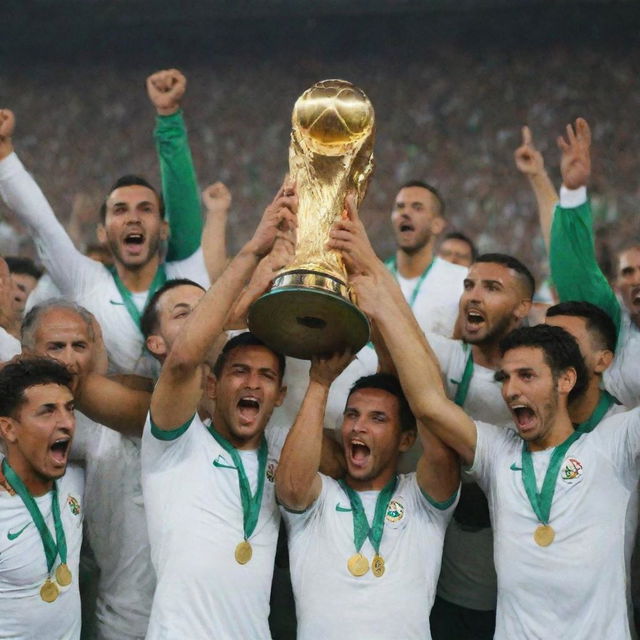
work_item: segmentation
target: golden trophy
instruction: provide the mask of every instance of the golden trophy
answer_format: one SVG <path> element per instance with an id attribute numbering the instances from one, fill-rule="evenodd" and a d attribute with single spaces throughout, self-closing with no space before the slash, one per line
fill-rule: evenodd
<path id="1" fill-rule="evenodd" d="M 293 262 L 276 276 L 269 291 L 254 302 L 249 312 L 248 322 L 250 330 L 276 351 L 298 358 L 309 359 L 314 355 L 331 353 L 349 348 L 355 353 L 369 341 L 369 324 L 367 318 L 355 305 L 354 296 L 347 284 L 347 274 L 340 253 L 325 249 L 332 224 L 343 215 L 345 199 L 348 192 L 355 192 L 357 206 L 363 200 L 373 167 L 374 111 L 371 102 L 359 88 L 344 80 L 326 80 L 317 83 L 302 94 L 294 104 L 289 159 L 290 178 L 296 182 L 299 203 L 296 248 Z"/>

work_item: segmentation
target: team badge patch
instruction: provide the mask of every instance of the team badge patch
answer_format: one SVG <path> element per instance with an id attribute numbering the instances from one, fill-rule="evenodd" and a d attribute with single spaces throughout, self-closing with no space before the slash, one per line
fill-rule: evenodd
<path id="1" fill-rule="evenodd" d="M 269 460 L 267 463 L 266 470 L 265 474 L 268 481 L 272 483 L 275 481 L 275 475 L 277 467 L 277 462 L 274 460 Z"/>
<path id="2" fill-rule="evenodd" d="M 577 458 L 567 458 L 561 470 L 560 476 L 563 481 L 568 484 L 572 484 L 581 479 L 583 471 L 583 465 Z"/>
<path id="3" fill-rule="evenodd" d="M 80 503 L 79 503 L 78 499 L 71 495 L 68 495 L 67 502 L 71 511 L 73 515 L 77 516 L 80 515 L 81 509 Z"/>
<path id="4" fill-rule="evenodd" d="M 405 512 L 405 508 L 399 497 L 390 501 L 387 508 L 385 519 L 387 522 L 394 523 L 399 522 L 404 516 Z"/>

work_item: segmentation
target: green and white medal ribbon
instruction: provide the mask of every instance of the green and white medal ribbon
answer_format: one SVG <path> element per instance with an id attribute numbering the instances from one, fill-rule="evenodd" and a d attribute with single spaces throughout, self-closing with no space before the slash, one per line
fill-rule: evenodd
<path id="1" fill-rule="evenodd" d="M 36 502 L 25 485 L 8 463 L 6 459 L 2 459 L 2 471 L 9 483 L 22 500 L 30 515 L 40 535 L 45 553 L 47 565 L 47 577 L 40 591 L 41 598 L 47 602 L 53 602 L 57 597 L 59 593 L 58 585 L 67 586 L 71 583 L 72 577 L 67 564 L 67 550 L 66 539 L 62 523 L 56 482 L 53 483 L 52 496 L 52 510 L 56 539 L 55 541 Z M 52 570 L 58 555 L 62 563 L 56 568 L 55 577 L 57 584 L 52 581 Z"/>
<path id="2" fill-rule="evenodd" d="M 365 510 L 358 492 L 348 486 L 344 480 L 338 480 L 339 484 L 348 497 L 352 508 L 353 520 L 354 542 L 357 553 L 349 558 L 347 566 L 352 575 L 358 577 L 367 573 L 369 567 L 367 558 L 360 552 L 365 540 L 369 538 L 375 552 L 372 562 L 372 571 L 375 577 L 380 577 L 384 574 L 385 568 L 384 560 L 379 552 L 384 528 L 384 522 L 389 502 L 395 490 L 397 483 L 397 477 L 394 477 L 380 492 L 377 498 L 372 525 L 369 525 Z"/>
<path id="3" fill-rule="evenodd" d="M 266 440 L 264 436 L 258 451 L 258 474 L 256 492 L 252 495 L 249 481 L 240 455 L 233 445 L 217 432 L 212 425 L 207 428 L 216 441 L 220 444 L 231 457 L 235 465 L 238 475 L 239 486 L 243 512 L 243 526 L 244 540 L 237 545 L 235 551 L 235 559 L 240 564 L 246 564 L 252 558 L 252 549 L 249 539 L 256 527 L 258 521 L 264 488 L 266 466 L 268 450 Z"/>
<path id="4" fill-rule="evenodd" d="M 599 424 L 612 405 L 616 403 L 616 399 L 605 390 L 601 390 L 599 400 L 597 405 L 590 417 L 585 421 L 579 424 L 574 428 L 581 433 L 590 433 Z"/>
<path id="5" fill-rule="evenodd" d="M 423 283 L 432 267 L 436 259 L 434 258 L 419 277 L 408 301 L 409 305 L 412 309 Z M 384 262 L 396 280 L 398 280 L 397 259 L 393 257 Z"/>
<path id="6" fill-rule="evenodd" d="M 522 450 L 522 479 L 527 496 L 535 514 L 541 524 L 536 529 L 533 536 L 536 543 L 540 546 L 549 546 L 555 537 L 555 532 L 549 524 L 550 513 L 560 465 L 568 449 L 583 433 L 575 430 L 564 442 L 554 448 L 547 468 L 540 493 L 537 491 L 536 478 L 531 453 L 528 448 L 527 443 L 523 441 Z"/>
<path id="7" fill-rule="evenodd" d="M 456 394 L 454 399 L 454 403 L 462 408 L 466 399 L 474 371 L 474 365 L 471 345 L 464 343 L 464 347 L 468 352 L 465 368 L 460 382 L 453 380 L 450 381 L 458 384 Z"/>
<path id="8" fill-rule="evenodd" d="M 124 284 L 120 278 L 115 267 L 107 267 L 111 274 L 125 306 L 134 323 L 140 328 L 141 314 L 137 307 L 129 290 Z M 167 279 L 166 272 L 164 264 L 160 264 L 157 270 L 149 289 L 146 301 L 144 307 L 147 304 L 156 291 L 166 283 Z"/>

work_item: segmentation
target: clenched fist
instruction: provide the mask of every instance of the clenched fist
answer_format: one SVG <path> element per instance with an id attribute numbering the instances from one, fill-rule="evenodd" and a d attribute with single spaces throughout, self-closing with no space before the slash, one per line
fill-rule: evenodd
<path id="1" fill-rule="evenodd" d="M 149 97 L 156 109 L 159 115 L 170 115 L 177 112 L 180 107 L 180 102 L 186 90 L 186 79 L 184 75 L 176 69 L 169 69 L 156 72 L 147 78 L 146 84 Z"/>

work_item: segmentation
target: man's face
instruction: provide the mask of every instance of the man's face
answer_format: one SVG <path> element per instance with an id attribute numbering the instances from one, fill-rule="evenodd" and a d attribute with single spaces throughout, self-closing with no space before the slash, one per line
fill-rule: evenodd
<path id="1" fill-rule="evenodd" d="M 407 449 L 413 441 L 412 432 L 402 432 L 400 424 L 398 398 L 385 390 L 370 388 L 363 388 L 355 391 L 348 397 L 341 428 L 342 439 L 349 477 L 360 483 L 372 483 L 379 479 L 382 486 L 390 480 L 396 470 L 399 453 Z"/>
<path id="2" fill-rule="evenodd" d="M 167 225 L 161 218 L 158 198 L 152 190 L 144 186 L 134 185 L 115 189 L 109 196 L 106 202 L 106 212 L 104 228 L 99 236 L 102 241 L 106 241 L 116 260 L 131 269 L 141 268 L 158 254 L 161 241 L 167 237 Z"/>
<path id="3" fill-rule="evenodd" d="M 470 245 L 463 240 L 456 238 L 449 238 L 442 242 L 438 251 L 438 256 L 441 258 L 454 264 L 469 267 L 472 262 L 472 253 Z"/>
<path id="4" fill-rule="evenodd" d="M 158 331 L 156 336 L 150 336 L 147 340 L 148 347 L 156 357 L 162 359 L 168 354 L 184 324 L 205 293 L 201 288 L 187 284 L 174 287 L 163 293 L 157 302 Z M 162 340 L 157 340 L 158 336 Z"/>
<path id="5" fill-rule="evenodd" d="M 498 340 L 512 329 L 516 327 L 529 310 L 530 302 L 526 299 L 518 279 L 513 270 L 501 264 L 480 262 L 472 265 L 464 281 L 464 290 L 459 303 L 459 309 L 461 336 L 464 341 L 473 344 L 480 344 Z"/>
<path id="6" fill-rule="evenodd" d="M 33 290 L 37 284 L 37 279 L 32 275 L 21 273 L 11 273 L 11 279 L 14 285 L 14 290 L 15 310 L 22 315 L 29 295 Z"/>
<path id="7" fill-rule="evenodd" d="M 550 433 L 558 411 L 558 387 L 551 370 L 545 360 L 542 349 L 533 347 L 518 347 L 507 351 L 504 355 L 499 375 L 502 379 L 502 395 L 511 412 L 519 434 L 525 441 L 534 442 L 541 441 Z"/>
<path id="8" fill-rule="evenodd" d="M 88 326 L 82 317 L 72 309 L 54 308 L 45 312 L 40 318 L 34 337 L 33 355 L 49 356 L 63 363 L 74 376 L 74 385 L 77 384 L 78 376 L 88 371 L 92 364 L 94 342 L 91 337 Z"/>
<path id="9" fill-rule="evenodd" d="M 215 400 L 214 427 L 237 448 L 256 448 L 259 444 L 262 435 L 274 408 L 281 405 L 286 391 L 281 385 L 280 370 L 277 356 L 269 348 L 259 345 L 242 345 L 234 348 L 227 354 L 227 358 L 219 377 L 213 377 L 209 390 L 209 396 Z"/>
<path id="10" fill-rule="evenodd" d="M 391 220 L 397 245 L 402 250 L 410 254 L 417 252 L 429 243 L 432 238 L 440 233 L 444 226 L 444 220 L 438 215 L 438 204 L 435 195 L 425 188 L 419 187 L 405 187 L 398 193 L 392 213 Z"/>
<path id="11" fill-rule="evenodd" d="M 621 296 L 625 305 L 632 317 L 636 325 L 640 326 L 640 247 L 635 247 L 622 252 L 619 256 L 619 263 L 616 283 L 617 289 Z"/>
<path id="12" fill-rule="evenodd" d="M 73 397 L 68 387 L 55 384 L 29 386 L 24 392 L 25 402 L 17 409 L 15 417 L 0 418 L 2 422 L 2 432 L 9 445 L 9 464 L 23 477 L 33 478 L 40 482 L 48 482 L 64 475 L 68 459 L 69 448 L 75 429 L 75 418 L 73 408 Z"/>

